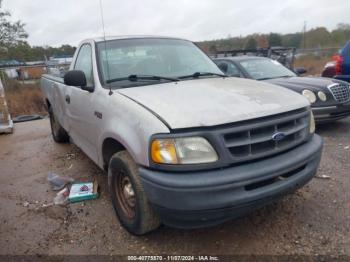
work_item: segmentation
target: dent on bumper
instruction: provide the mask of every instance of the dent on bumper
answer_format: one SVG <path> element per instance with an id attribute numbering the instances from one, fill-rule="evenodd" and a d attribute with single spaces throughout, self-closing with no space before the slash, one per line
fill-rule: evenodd
<path id="1" fill-rule="evenodd" d="M 323 142 L 319 135 L 314 135 L 310 141 L 292 150 L 270 158 L 251 163 L 218 170 L 180 173 L 167 173 L 140 168 L 140 174 L 143 185 L 149 199 L 165 224 L 180 227 L 194 227 L 215 224 L 242 214 L 265 204 L 283 195 L 292 191 L 308 182 L 315 174 L 320 161 Z"/>

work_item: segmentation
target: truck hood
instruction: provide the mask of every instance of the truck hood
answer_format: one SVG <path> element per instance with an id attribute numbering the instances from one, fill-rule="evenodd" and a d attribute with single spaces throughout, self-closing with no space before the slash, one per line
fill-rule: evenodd
<path id="1" fill-rule="evenodd" d="M 207 126 L 212 126 L 267 116 L 305 107 L 309 105 L 308 101 L 302 96 L 290 90 L 266 83 L 252 80 L 236 78 L 207 78 L 143 86 L 123 89 L 119 89 L 118 93 L 129 98 L 149 110 L 163 121 L 169 128 L 174 129 Z"/>

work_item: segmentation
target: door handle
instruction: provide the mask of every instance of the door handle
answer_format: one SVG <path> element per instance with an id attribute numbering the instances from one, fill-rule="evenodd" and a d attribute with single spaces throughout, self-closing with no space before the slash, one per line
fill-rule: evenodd
<path id="1" fill-rule="evenodd" d="M 70 96 L 68 95 L 65 96 L 65 100 L 69 105 L 70 103 Z"/>

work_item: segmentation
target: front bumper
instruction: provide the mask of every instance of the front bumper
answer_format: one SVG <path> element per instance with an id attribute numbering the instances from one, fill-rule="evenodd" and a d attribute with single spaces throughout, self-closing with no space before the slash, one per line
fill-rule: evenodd
<path id="1" fill-rule="evenodd" d="M 320 161 L 323 142 L 317 134 L 311 140 L 287 152 L 265 159 L 223 169 L 197 172 L 181 172 L 173 173 L 156 171 L 140 167 L 140 174 L 144 189 L 151 203 L 163 222 L 168 225 L 181 228 L 193 228 L 214 225 L 239 216 L 273 201 L 307 183 L 315 174 Z"/>
<path id="2" fill-rule="evenodd" d="M 330 122 L 344 118 L 348 116 L 350 116 L 350 103 L 335 106 L 317 107 L 312 107 L 312 109 L 315 119 L 316 123 L 325 123 Z"/>

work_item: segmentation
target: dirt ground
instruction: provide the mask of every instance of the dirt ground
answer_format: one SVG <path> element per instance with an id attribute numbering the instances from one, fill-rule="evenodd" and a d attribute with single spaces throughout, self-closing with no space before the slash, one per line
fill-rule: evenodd
<path id="1" fill-rule="evenodd" d="M 331 178 L 314 178 L 308 185 L 278 202 L 244 217 L 213 228 L 186 231 L 169 228 L 164 226 L 152 233 L 142 237 L 135 237 L 123 230 L 115 216 L 107 191 L 105 174 L 75 146 L 68 144 L 54 144 L 50 134 L 49 121 L 45 119 L 31 122 L 16 124 L 14 135 L 0 135 L 0 254 L 48 254 L 52 255 L 85 254 L 99 255 L 126 254 L 148 254 L 152 255 L 163 254 L 217 254 L 264 254 L 268 255 L 289 254 L 318 255 L 343 254 L 350 255 L 350 119 L 319 127 L 317 132 L 324 137 L 325 144 L 323 156 L 318 176 L 327 175 Z M 101 194 L 98 199 L 69 205 L 65 207 L 55 206 L 46 207 L 53 199 L 56 193 L 51 190 L 47 181 L 47 176 L 49 171 L 79 179 L 94 178 L 98 180 Z"/>

